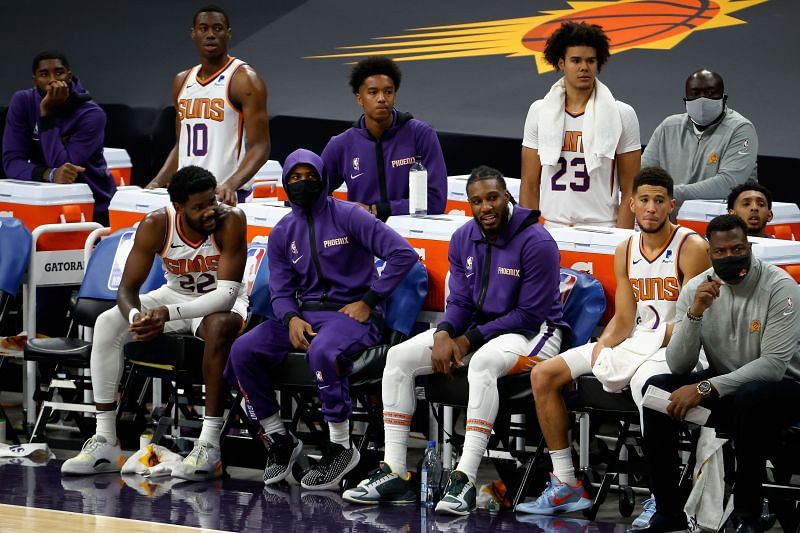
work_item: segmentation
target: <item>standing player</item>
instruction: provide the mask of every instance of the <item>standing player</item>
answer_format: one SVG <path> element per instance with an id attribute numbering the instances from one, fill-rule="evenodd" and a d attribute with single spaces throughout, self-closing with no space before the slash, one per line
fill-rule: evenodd
<path id="1" fill-rule="evenodd" d="M 675 205 L 672 178 L 660 168 L 649 167 L 641 170 L 634 180 L 629 209 L 633 213 L 641 231 L 618 245 L 615 253 L 614 266 L 616 281 L 615 314 L 596 343 L 589 343 L 569 350 L 534 367 L 531 376 L 536 409 L 541 429 L 549 449 L 554 469 L 548 486 L 536 501 L 518 505 L 516 510 L 539 514 L 549 514 L 581 510 L 592 506 L 581 483 L 576 479 L 568 436 L 568 416 L 561 389 L 577 377 L 602 370 L 606 379 L 615 378 L 616 388 L 624 388 L 620 381 L 629 381 L 634 400 L 641 411 L 642 387 L 649 377 L 669 371 L 665 358 L 665 348 L 671 335 L 679 292 L 684 283 L 710 266 L 706 240 L 690 230 L 673 224 L 668 219 Z M 610 375 L 609 369 L 625 371 L 621 377 Z"/>
<path id="2" fill-rule="evenodd" d="M 632 107 L 615 99 L 609 89 L 595 77 L 609 57 L 609 39 L 599 26 L 569 22 L 564 24 L 548 38 L 544 55 L 551 65 L 564 73 L 543 99 L 535 101 L 530 107 L 525 124 L 522 153 L 520 205 L 540 210 L 548 227 L 568 226 L 582 224 L 631 228 L 634 224 L 630 209 L 617 207 L 628 205 L 633 179 L 640 167 L 641 148 L 638 119 Z"/>
<path id="3" fill-rule="evenodd" d="M 119 471 L 125 460 L 117 440 L 115 421 L 115 397 L 124 366 L 122 347 L 130 340 L 150 340 L 165 331 L 191 332 L 204 339 L 203 374 L 206 391 L 206 412 L 199 440 L 187 458 L 173 469 L 172 476 L 193 480 L 203 480 L 222 475 L 219 440 L 223 422 L 223 398 L 227 388 L 223 374 L 231 344 L 241 330 L 247 316 L 248 300 L 243 291 L 241 282 L 246 261 L 246 218 L 240 210 L 218 204 L 215 193 L 216 181 L 209 171 L 190 165 L 178 171 L 170 180 L 169 193 L 173 204 L 148 214 L 138 227 L 132 249 L 126 263 L 117 298 L 117 306 L 97 317 L 91 356 L 91 377 L 97 412 L 97 433 L 85 443 L 81 452 L 62 466 L 62 474 L 88 474 Z M 162 258 L 167 284 L 140 297 L 139 288 L 147 278 L 156 255 Z"/>
<path id="4" fill-rule="evenodd" d="M 177 169 L 190 165 L 197 165 L 210 171 L 219 181 L 217 193 L 221 201 L 229 205 L 233 205 L 249 196 L 251 179 L 267 160 L 270 148 L 267 108 L 267 89 L 265 83 L 252 68 L 241 60 L 228 56 L 228 44 L 231 37 L 228 15 L 218 6 L 205 6 L 195 13 L 191 35 L 201 59 L 201 64 L 177 74 L 173 82 L 173 98 L 176 110 L 176 143 L 156 177 L 148 184 L 147 188 L 164 187 Z"/>

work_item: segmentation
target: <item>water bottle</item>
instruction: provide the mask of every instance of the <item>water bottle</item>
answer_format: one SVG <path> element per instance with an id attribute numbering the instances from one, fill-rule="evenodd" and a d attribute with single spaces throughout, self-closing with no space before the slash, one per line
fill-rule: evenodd
<path id="1" fill-rule="evenodd" d="M 427 214 L 427 200 L 428 178 L 428 173 L 426 169 L 423 165 L 421 156 L 416 156 L 415 162 L 411 167 L 409 173 L 409 213 L 412 215 L 423 215 Z"/>
<path id="2" fill-rule="evenodd" d="M 430 440 L 424 456 L 420 474 L 420 501 L 426 506 L 431 507 L 437 503 L 439 495 L 439 488 L 441 473 L 441 463 L 439 455 L 436 449 L 436 440 Z"/>

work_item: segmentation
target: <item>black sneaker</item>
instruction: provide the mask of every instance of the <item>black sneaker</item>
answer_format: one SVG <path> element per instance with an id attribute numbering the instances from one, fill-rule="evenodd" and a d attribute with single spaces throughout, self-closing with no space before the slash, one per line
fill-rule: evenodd
<path id="1" fill-rule="evenodd" d="M 450 475 L 443 497 L 437 504 L 435 510 L 439 513 L 445 513 L 457 515 L 467 515 L 476 508 L 476 487 L 466 474 L 455 469 Z"/>
<path id="2" fill-rule="evenodd" d="M 292 467 L 303 447 L 302 441 L 296 439 L 290 434 L 283 435 L 278 433 L 273 434 L 265 437 L 265 442 L 268 446 L 268 455 L 266 467 L 264 471 L 263 480 L 266 485 L 283 481 L 292 471 Z"/>
<path id="3" fill-rule="evenodd" d="M 353 446 L 347 449 L 337 443 L 330 443 L 323 452 L 323 456 L 318 464 L 311 468 L 301 481 L 301 486 L 308 490 L 326 490 L 337 489 L 340 481 L 345 475 L 356 467 L 360 459 L 360 455 L 357 449 Z"/>
<path id="4" fill-rule="evenodd" d="M 381 463 L 379 468 L 370 473 L 368 477 L 359 483 L 357 487 L 345 491 L 342 496 L 345 501 L 360 504 L 377 504 L 381 502 L 393 504 L 411 504 L 416 502 L 416 495 L 410 480 L 402 478 L 392 471 L 387 463 Z"/>

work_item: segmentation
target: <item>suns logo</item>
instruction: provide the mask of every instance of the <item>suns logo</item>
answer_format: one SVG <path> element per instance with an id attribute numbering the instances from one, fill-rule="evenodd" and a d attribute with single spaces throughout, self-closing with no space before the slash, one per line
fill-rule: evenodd
<path id="1" fill-rule="evenodd" d="M 411 61 L 460 58 L 499 55 L 507 57 L 527 57 L 534 56 L 539 74 L 552 71 L 553 67 L 544 59 L 544 50 L 547 39 L 563 22 L 578 21 L 601 25 L 610 39 L 612 54 L 634 49 L 670 50 L 697 30 L 699 31 L 746 23 L 729 15 L 738 11 L 763 3 L 768 0 L 621 0 L 617 1 L 569 1 L 570 9 L 546 10 L 535 16 L 519 18 L 483 21 L 445 26 L 418 27 L 408 30 L 406 34 L 378 37 L 379 44 L 372 44 L 340 47 L 341 53 L 311 56 L 307 58 L 358 58 L 376 54 L 387 55 L 398 61 Z"/>

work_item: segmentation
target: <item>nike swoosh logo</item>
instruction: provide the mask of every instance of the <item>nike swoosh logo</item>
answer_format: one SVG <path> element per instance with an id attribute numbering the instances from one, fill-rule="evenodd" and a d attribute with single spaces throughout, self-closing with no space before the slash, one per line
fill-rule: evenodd
<path id="1" fill-rule="evenodd" d="M 465 277 L 468 278 L 472 276 L 473 276 L 474 273 L 469 273 L 471 274 L 466 274 Z"/>
<path id="2" fill-rule="evenodd" d="M 297 258 L 298 259 L 294 259 L 293 258 L 292 263 L 295 264 L 301 259 L 302 259 L 303 255 L 302 255 Z"/>
<path id="3" fill-rule="evenodd" d="M 639 263 L 642 260 L 640 259 L 635 259 L 637 260 L 633 260 L 633 263 L 634 265 Z"/>
<path id="4" fill-rule="evenodd" d="M 362 175 L 366 173 L 365 172 L 361 172 L 361 173 L 355 175 L 351 174 L 350 177 L 351 180 L 355 180 L 356 179 Z"/>
<path id="5" fill-rule="evenodd" d="M 556 505 L 560 505 L 564 503 L 570 499 L 571 495 L 569 494 L 564 497 L 560 498 L 555 496 L 553 496 L 553 504 Z"/>
<path id="6" fill-rule="evenodd" d="M 180 248 L 185 246 L 181 244 L 170 244 L 170 248 Z"/>
<path id="7" fill-rule="evenodd" d="M 793 309 L 792 311 L 785 311 L 783 312 L 783 316 L 786 316 L 790 315 L 794 313 Z"/>

